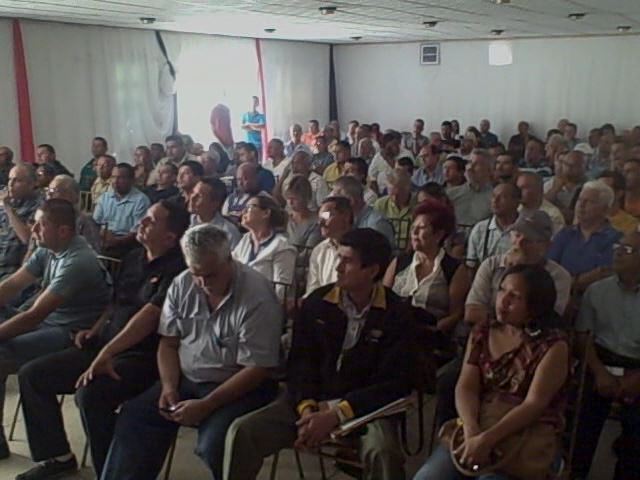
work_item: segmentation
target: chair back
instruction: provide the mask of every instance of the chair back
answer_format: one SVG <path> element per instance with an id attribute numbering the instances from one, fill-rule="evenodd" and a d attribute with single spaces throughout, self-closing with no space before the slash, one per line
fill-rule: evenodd
<path id="1" fill-rule="evenodd" d="M 109 273 L 114 282 L 116 281 L 118 274 L 120 270 L 122 261 L 119 259 L 102 255 L 98 255 L 98 258 Z"/>
<path id="2" fill-rule="evenodd" d="M 569 378 L 568 383 L 568 401 L 565 413 L 566 425 L 562 437 L 562 457 L 564 460 L 564 466 L 562 474 L 562 478 L 568 478 L 571 473 L 573 456 L 577 440 L 577 434 L 578 424 L 583 404 L 584 392 L 586 377 L 588 369 L 587 360 L 587 348 L 578 348 L 584 345 L 590 345 L 592 342 L 592 333 L 579 333 L 572 331 L 570 338 L 570 346 L 571 350 Z"/>
<path id="3" fill-rule="evenodd" d="M 92 195 L 90 191 L 80 191 L 80 210 L 85 213 L 90 214 L 92 213 L 94 208 Z"/>

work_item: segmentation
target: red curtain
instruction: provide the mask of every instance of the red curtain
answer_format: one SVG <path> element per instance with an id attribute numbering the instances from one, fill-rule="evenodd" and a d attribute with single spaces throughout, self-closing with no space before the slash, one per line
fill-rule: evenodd
<path id="1" fill-rule="evenodd" d="M 13 38 L 14 64 L 17 93 L 19 124 L 21 160 L 25 162 L 34 162 L 34 149 L 33 132 L 31 116 L 29 88 L 26 64 L 20 21 L 16 19 L 13 22 Z"/>

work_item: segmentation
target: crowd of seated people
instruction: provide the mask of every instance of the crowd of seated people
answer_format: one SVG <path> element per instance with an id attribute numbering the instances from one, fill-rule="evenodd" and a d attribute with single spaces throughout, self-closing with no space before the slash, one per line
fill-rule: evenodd
<path id="1" fill-rule="evenodd" d="M 105 480 L 156 479 L 180 426 L 198 428 L 196 452 L 217 480 L 255 479 L 265 458 L 286 447 L 315 452 L 339 426 L 411 393 L 418 363 L 437 357 L 435 426 L 460 430 L 459 436 L 445 437 L 414 478 L 419 480 L 457 478 L 470 470 L 485 479 L 545 478 L 563 465 L 561 438 L 575 349 L 585 353 L 587 372 L 571 478 L 586 479 L 604 422 L 614 404 L 624 425 L 615 446 L 615 480 L 636 478 L 640 462 L 640 126 L 620 133 L 610 124 L 583 132 L 567 118 L 538 135 L 525 120 L 504 144 L 486 119 L 461 131 L 459 122 L 446 120 L 432 133 L 419 118 L 408 132 L 380 129 L 380 125 L 350 121 L 345 134 L 336 120 L 322 128 L 316 120 L 290 126 L 290 138 L 268 138 L 255 100 L 243 123 L 247 141 L 233 143 L 222 124 L 229 112 L 219 109 L 212 114 L 219 140 L 204 148 L 186 135 L 169 135 L 163 143 L 137 146 L 129 162 L 116 160 L 102 136 L 91 140 L 91 156 L 76 181 L 48 143 L 37 146 L 36 165 L 21 163 L 8 146 L 0 146 L 0 342 L 0 408 L 7 376 L 17 372 L 29 448 L 36 466 L 15 478 L 22 480 L 52 479 L 79 468 L 66 436 L 58 395 L 75 393 L 97 477 Z M 397 417 L 369 422 L 363 435 L 354 435 L 366 479 L 406 479 Z M 547 448 L 534 467 L 524 460 L 496 466 L 496 452 L 522 431 L 534 432 Z M 486 409 L 505 408 L 499 420 L 487 424 Z M 0 432 L 0 459 L 10 456 L 9 444 Z M 119 262 L 119 270 L 107 271 L 106 261 Z"/>

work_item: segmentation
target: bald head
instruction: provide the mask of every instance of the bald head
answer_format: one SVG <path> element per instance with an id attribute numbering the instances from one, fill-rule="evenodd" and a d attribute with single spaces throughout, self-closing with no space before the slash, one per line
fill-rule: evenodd
<path id="1" fill-rule="evenodd" d="M 239 166 L 236 172 L 236 180 L 238 188 L 241 192 L 253 194 L 258 193 L 259 189 L 258 185 L 257 170 L 256 164 L 247 161 Z"/>
<path id="2" fill-rule="evenodd" d="M 56 175 L 51 182 L 49 186 L 49 190 L 47 194 L 47 198 L 57 198 L 67 200 L 74 206 L 78 203 L 80 190 L 77 182 L 69 175 Z"/>

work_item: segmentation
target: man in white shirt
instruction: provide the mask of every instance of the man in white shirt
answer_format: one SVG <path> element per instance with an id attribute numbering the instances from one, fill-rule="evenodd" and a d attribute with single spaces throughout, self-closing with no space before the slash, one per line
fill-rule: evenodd
<path id="1" fill-rule="evenodd" d="M 271 171 L 277 183 L 280 178 L 281 178 L 286 168 L 290 165 L 291 159 L 285 156 L 285 147 L 283 141 L 277 138 L 274 138 L 269 141 L 267 148 L 267 157 L 262 164 L 263 168 Z"/>
<path id="2" fill-rule="evenodd" d="M 358 148 L 360 158 L 364 159 L 368 167 L 371 164 L 374 157 L 380 148 L 379 144 L 370 138 L 364 138 L 360 140 Z"/>
<path id="3" fill-rule="evenodd" d="M 340 239 L 346 232 L 352 229 L 353 219 L 353 214 L 349 200 L 343 197 L 328 197 L 323 201 L 319 211 L 319 221 L 321 233 L 324 240 L 315 247 L 310 255 L 307 279 L 306 296 L 320 287 L 337 281 L 338 248 Z"/>
<path id="4" fill-rule="evenodd" d="M 396 135 L 392 133 L 385 133 L 382 139 L 381 151 L 374 156 L 369 167 L 369 183 L 372 189 L 380 194 L 385 193 L 387 186 L 387 175 L 395 168 L 395 161 L 400 152 L 400 141 Z"/>

